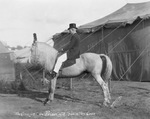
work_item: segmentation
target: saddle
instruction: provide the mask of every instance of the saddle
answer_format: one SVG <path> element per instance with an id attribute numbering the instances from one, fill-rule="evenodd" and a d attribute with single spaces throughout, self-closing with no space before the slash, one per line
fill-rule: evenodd
<path id="1" fill-rule="evenodd" d="M 67 59 L 67 60 L 63 62 L 61 69 L 64 68 L 68 67 L 75 64 L 76 63 L 76 59 Z"/>

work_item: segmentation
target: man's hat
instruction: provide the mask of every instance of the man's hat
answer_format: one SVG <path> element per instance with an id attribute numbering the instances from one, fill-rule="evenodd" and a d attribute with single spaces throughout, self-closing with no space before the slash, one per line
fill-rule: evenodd
<path id="1" fill-rule="evenodd" d="M 70 23 L 69 26 L 68 30 L 72 28 L 78 29 L 77 28 L 75 23 Z"/>

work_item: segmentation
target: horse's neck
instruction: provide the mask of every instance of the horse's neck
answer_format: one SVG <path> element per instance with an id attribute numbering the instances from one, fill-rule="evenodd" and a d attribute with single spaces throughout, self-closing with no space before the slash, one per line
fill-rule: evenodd
<path id="1" fill-rule="evenodd" d="M 45 69 L 49 71 L 51 71 L 53 68 L 55 64 L 58 54 L 57 50 L 53 49 L 55 48 L 45 46 L 43 49 L 43 47 L 39 50 L 41 50 L 41 54 L 40 59 L 41 57 L 41 62 L 44 66 Z"/>

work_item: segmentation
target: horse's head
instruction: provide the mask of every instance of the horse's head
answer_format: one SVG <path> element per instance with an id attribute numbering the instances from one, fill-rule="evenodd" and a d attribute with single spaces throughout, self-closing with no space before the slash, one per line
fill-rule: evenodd
<path id="1" fill-rule="evenodd" d="M 31 63 L 35 64 L 39 64 L 43 66 L 48 70 L 51 71 L 54 65 L 58 52 L 57 50 L 56 50 L 52 47 L 46 43 L 44 42 L 38 42 L 37 40 L 33 40 L 35 41 L 33 42 L 30 51 L 31 49 Z"/>

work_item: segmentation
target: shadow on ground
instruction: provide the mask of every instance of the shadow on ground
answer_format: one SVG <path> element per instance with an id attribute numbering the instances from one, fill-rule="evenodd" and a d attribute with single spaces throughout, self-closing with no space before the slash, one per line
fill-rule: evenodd
<path id="1" fill-rule="evenodd" d="M 44 91 L 46 92 L 42 92 L 36 91 L 29 90 L 25 91 L 18 91 L 16 94 L 20 97 L 24 97 L 32 99 L 39 102 L 43 103 L 43 102 L 46 98 L 48 96 L 48 92 Z M 89 101 L 74 97 L 75 96 L 65 95 L 59 94 L 55 94 L 54 96 L 54 100 L 66 101 L 71 102 L 79 103 L 84 104 L 90 104 L 98 106 L 100 106 L 102 105 L 98 102 Z"/>

